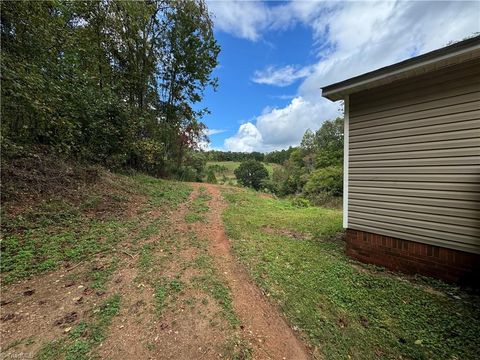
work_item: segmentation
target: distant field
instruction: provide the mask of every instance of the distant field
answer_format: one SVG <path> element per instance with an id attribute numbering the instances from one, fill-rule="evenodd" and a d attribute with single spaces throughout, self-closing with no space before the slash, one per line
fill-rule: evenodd
<path id="1" fill-rule="evenodd" d="M 239 167 L 241 162 L 235 161 L 207 161 L 207 167 L 216 165 L 225 167 L 227 169 L 224 171 L 215 171 L 215 175 L 219 183 L 230 183 L 234 185 L 237 184 L 236 178 L 234 174 L 234 170 Z M 282 166 L 277 164 L 271 163 L 264 163 L 264 164 L 268 171 L 270 176 L 272 175 L 274 168 Z M 222 178 L 225 176 L 225 179 Z"/>

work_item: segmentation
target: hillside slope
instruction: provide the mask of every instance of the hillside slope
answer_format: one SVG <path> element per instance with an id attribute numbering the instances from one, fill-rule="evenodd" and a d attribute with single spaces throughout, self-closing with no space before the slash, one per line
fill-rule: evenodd
<path id="1" fill-rule="evenodd" d="M 47 154 L 12 159 L 3 166 L 2 191 L 5 200 L 2 205 L 1 318 L 2 356 L 14 358 L 26 353 L 30 358 L 77 360 L 95 358 L 124 359 L 324 359 L 406 359 L 472 359 L 476 357 L 480 319 L 479 296 L 431 279 L 406 277 L 347 259 L 344 253 L 341 226 L 341 210 L 299 206 L 287 199 L 279 200 L 262 193 L 236 187 L 167 181 L 139 174 L 115 174 L 100 168 L 65 161 Z"/>

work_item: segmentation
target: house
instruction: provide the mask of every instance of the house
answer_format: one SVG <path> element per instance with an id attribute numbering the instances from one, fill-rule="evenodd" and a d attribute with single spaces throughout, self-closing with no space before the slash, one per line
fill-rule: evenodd
<path id="1" fill-rule="evenodd" d="M 344 226 L 346 230 L 347 254 L 358 260 L 409 273 L 417 273 L 441 278 L 448 281 L 471 282 L 479 279 L 480 257 L 480 35 L 413 58 L 355 77 L 322 88 L 322 95 L 332 101 L 343 100 L 345 109 L 344 194 Z"/>

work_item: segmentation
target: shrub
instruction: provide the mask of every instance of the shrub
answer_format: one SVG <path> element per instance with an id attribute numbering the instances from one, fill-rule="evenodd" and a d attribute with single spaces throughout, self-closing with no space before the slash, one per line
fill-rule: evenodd
<path id="1" fill-rule="evenodd" d="M 298 196 L 296 196 L 291 199 L 291 201 L 292 205 L 299 208 L 303 208 L 310 207 L 311 205 L 309 200 Z"/>
<path id="2" fill-rule="evenodd" d="M 277 194 L 279 190 L 279 184 L 276 182 L 268 178 L 261 180 L 261 188 L 263 191 L 275 194 Z"/>
<path id="3" fill-rule="evenodd" d="M 206 182 L 214 184 L 217 184 L 217 180 L 215 174 L 213 170 L 209 169 L 210 170 L 207 170 Z"/>
<path id="4" fill-rule="evenodd" d="M 327 194 L 333 196 L 341 196 L 343 193 L 343 168 L 340 166 L 328 166 L 330 167 L 321 168 L 313 171 L 308 180 L 304 186 L 304 192 L 309 195 L 314 195 L 322 193 Z"/>
<path id="5" fill-rule="evenodd" d="M 262 180 L 267 179 L 268 177 L 268 172 L 264 165 L 260 162 L 255 160 L 248 160 L 241 163 L 240 165 L 234 172 L 238 182 L 239 183 L 244 186 L 251 187 L 257 190 L 261 188 Z"/>

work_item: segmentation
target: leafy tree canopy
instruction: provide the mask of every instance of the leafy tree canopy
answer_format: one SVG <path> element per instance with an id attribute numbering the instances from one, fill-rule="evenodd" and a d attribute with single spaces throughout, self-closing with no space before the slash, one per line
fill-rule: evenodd
<path id="1" fill-rule="evenodd" d="M 267 170 L 264 165 L 260 162 L 255 160 L 248 160 L 241 163 L 239 167 L 235 169 L 234 173 L 239 183 L 244 186 L 251 187 L 257 190 L 261 188 L 262 180 L 267 179 L 269 175 Z"/>
<path id="2" fill-rule="evenodd" d="M 113 167 L 131 167 L 155 174 L 164 175 L 179 170 L 188 155 L 204 138 L 204 125 L 200 120 L 207 110 L 194 105 L 201 101 L 205 87 L 216 87 L 218 80 L 210 75 L 217 64 L 219 49 L 213 34 L 213 25 L 204 0 L 78 1 L 48 1 L 1 2 L 1 92 L 2 146 L 12 144 L 16 146 L 45 145 L 67 155 Z"/>

